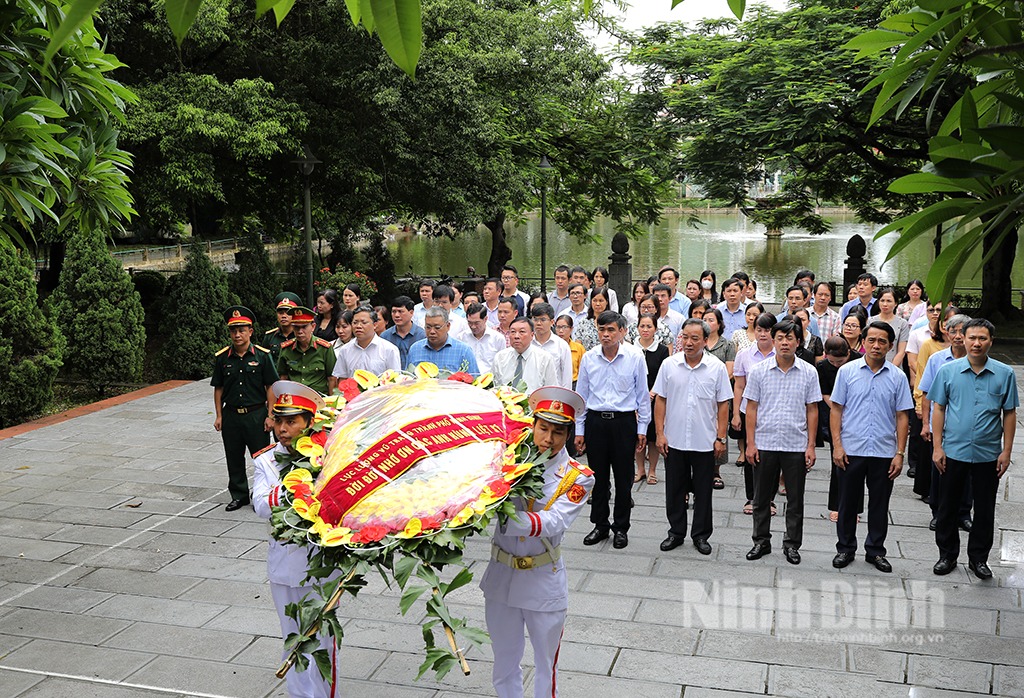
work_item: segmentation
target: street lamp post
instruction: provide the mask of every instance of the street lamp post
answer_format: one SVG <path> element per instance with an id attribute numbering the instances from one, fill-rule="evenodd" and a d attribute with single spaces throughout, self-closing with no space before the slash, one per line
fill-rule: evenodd
<path id="1" fill-rule="evenodd" d="M 555 169 L 547 160 L 546 155 L 543 154 L 538 167 L 541 171 L 542 178 L 541 195 L 541 293 L 546 294 L 546 172 Z"/>
<path id="2" fill-rule="evenodd" d="M 304 228 L 305 236 L 307 276 L 307 307 L 312 308 L 314 303 L 313 288 L 313 260 L 311 234 L 312 227 L 311 220 L 310 178 L 316 164 L 322 163 L 312 153 L 308 145 L 303 145 L 303 158 L 291 161 L 299 166 L 300 171 L 304 176 Z"/>

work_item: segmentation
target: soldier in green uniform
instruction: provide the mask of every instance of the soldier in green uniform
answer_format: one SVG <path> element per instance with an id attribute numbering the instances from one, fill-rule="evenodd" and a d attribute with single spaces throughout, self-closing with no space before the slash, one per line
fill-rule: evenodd
<path id="1" fill-rule="evenodd" d="M 246 471 L 245 452 L 247 447 L 251 457 L 269 445 L 273 421 L 269 406 L 274 404 L 272 385 L 279 379 L 269 350 L 252 343 L 253 312 L 242 306 L 232 306 L 224 312 L 232 343 L 216 353 L 211 384 L 214 388 L 215 414 L 214 428 L 221 433 L 227 461 L 231 502 L 225 507 L 226 511 L 234 511 L 250 503 L 250 493 Z"/>
<path id="2" fill-rule="evenodd" d="M 290 380 L 301 383 L 323 395 L 331 395 L 337 385 L 337 379 L 332 374 L 336 361 L 336 357 L 332 344 L 313 335 L 314 325 L 314 313 L 308 308 L 300 306 L 290 309 L 292 326 L 296 337 L 281 344 L 281 352 L 277 362 L 277 371 L 282 380 Z"/>
<path id="3" fill-rule="evenodd" d="M 294 337 L 291 325 L 291 316 L 289 309 L 298 306 L 301 301 L 296 294 L 289 292 L 282 292 L 275 298 L 278 326 L 266 332 L 261 342 L 262 347 L 270 350 L 275 366 L 280 354 L 281 344 Z"/>

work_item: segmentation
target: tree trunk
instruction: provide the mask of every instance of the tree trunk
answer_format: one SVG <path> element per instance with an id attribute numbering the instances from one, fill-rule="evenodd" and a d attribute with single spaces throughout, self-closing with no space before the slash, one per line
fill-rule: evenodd
<path id="1" fill-rule="evenodd" d="M 504 224 L 506 216 L 504 211 L 500 211 L 489 221 L 485 222 L 485 226 L 491 231 L 492 239 L 492 247 L 488 263 L 488 277 L 500 278 L 503 266 L 512 258 L 512 251 L 508 246 L 505 239 Z"/>
<path id="2" fill-rule="evenodd" d="M 982 302 L 977 316 L 986 318 L 996 324 L 1020 317 L 1021 311 L 1014 304 L 1011 276 L 1018 240 L 1018 232 L 1015 228 L 1007 235 L 989 261 L 984 264 L 982 272 Z M 991 232 L 983 239 L 983 255 L 987 255 L 992 248 L 995 241 L 1003 229 L 999 229 Z"/>

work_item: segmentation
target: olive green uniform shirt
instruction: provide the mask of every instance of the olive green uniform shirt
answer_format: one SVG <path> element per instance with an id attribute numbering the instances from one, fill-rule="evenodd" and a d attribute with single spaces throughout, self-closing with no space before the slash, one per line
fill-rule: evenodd
<path id="1" fill-rule="evenodd" d="M 281 345 L 285 342 L 294 338 L 294 333 L 286 335 L 282 333 L 280 327 L 268 331 L 264 336 L 261 342 L 262 347 L 270 350 L 273 361 L 276 363 L 280 356 Z"/>
<path id="2" fill-rule="evenodd" d="M 287 375 L 289 380 L 301 383 L 323 395 L 328 394 L 329 386 L 328 380 L 332 373 L 337 359 L 331 343 L 314 336 L 305 353 L 299 350 L 294 339 L 284 342 L 281 347 L 281 351 L 277 364 L 277 372 L 281 375 Z"/>
<path id="3" fill-rule="evenodd" d="M 223 388 L 222 398 L 223 404 L 233 408 L 248 407 L 265 404 L 267 400 L 267 388 L 279 379 L 269 349 L 250 344 L 243 356 L 239 357 L 230 345 L 219 351 L 215 356 L 213 375 L 211 381 L 211 386 Z"/>

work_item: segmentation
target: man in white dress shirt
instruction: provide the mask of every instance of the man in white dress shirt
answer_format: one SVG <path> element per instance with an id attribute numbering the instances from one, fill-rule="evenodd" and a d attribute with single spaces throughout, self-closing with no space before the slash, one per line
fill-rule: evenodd
<path id="1" fill-rule="evenodd" d="M 687 530 L 687 492 L 694 491 L 694 513 L 691 538 L 699 553 L 708 555 L 713 551 L 708 539 L 713 531 L 712 504 L 715 459 L 725 453 L 728 424 L 728 409 L 732 391 L 725 363 L 704 351 L 710 331 L 710 326 L 701 319 L 689 318 L 681 328 L 682 351 L 666 359 L 660 369 L 652 391 L 655 395 L 654 417 L 657 434 L 658 448 L 665 457 L 666 507 L 670 527 L 667 537 L 659 547 L 666 553 L 685 542 Z"/>
<path id="2" fill-rule="evenodd" d="M 522 698 L 524 692 L 521 662 L 525 646 L 524 631 L 528 631 L 533 650 L 534 665 L 533 694 L 535 698 L 558 696 L 557 661 L 568 604 L 567 574 L 560 545 L 565 533 L 580 513 L 594 484 L 593 471 L 570 458 L 565 448 L 573 419 L 584 411 L 584 402 L 577 393 L 558 387 L 547 387 L 534 391 L 528 404 L 534 416 L 533 443 L 543 453 L 551 453 L 553 458 L 544 465 L 543 496 L 535 500 L 515 499 L 516 514 L 503 525 L 499 523 L 493 533 L 491 559 L 480 583 L 485 599 L 485 616 L 494 656 L 492 681 L 499 698 Z"/>
<path id="3" fill-rule="evenodd" d="M 586 413 L 577 415 L 575 444 L 578 453 L 587 451 L 589 464 L 595 473 L 596 483 L 592 501 L 591 518 L 594 528 L 584 539 L 584 545 L 594 545 L 613 534 L 613 548 L 620 549 L 628 545 L 635 452 L 646 449 L 646 435 L 651 416 L 646 361 L 639 349 L 623 342 L 626 333 L 625 318 L 613 311 L 605 311 L 596 319 L 600 345 L 584 354 L 578 371 L 577 390 L 588 406 Z M 610 483 L 613 474 L 615 481 L 615 499 L 611 523 L 609 519 Z"/>
<path id="4" fill-rule="evenodd" d="M 557 384 L 557 373 L 555 361 L 547 352 L 533 345 L 534 333 L 534 321 L 523 316 L 512 321 L 509 332 L 511 346 L 498 352 L 495 356 L 492 368 L 495 385 L 510 385 L 515 388 L 525 383 L 527 395 L 538 388 Z"/>
<path id="5" fill-rule="evenodd" d="M 533 345 L 545 351 L 554 359 L 558 378 L 557 384 L 565 388 L 571 389 L 573 376 L 573 362 L 571 350 L 567 342 L 556 335 L 552 330 L 554 323 L 555 314 L 551 305 L 543 302 L 535 304 L 531 312 L 531 317 L 534 322 L 534 334 Z"/>
<path id="6" fill-rule="evenodd" d="M 353 313 L 352 327 L 354 339 L 341 347 L 338 358 L 333 369 L 333 376 L 341 380 L 351 378 L 357 370 L 366 370 L 377 376 L 387 370 L 401 371 L 401 357 L 397 346 L 375 335 L 374 324 L 377 320 L 377 312 L 368 306 L 360 306 Z"/>
<path id="7" fill-rule="evenodd" d="M 455 337 L 468 345 L 476 358 L 480 375 L 491 372 L 495 355 L 506 348 L 506 339 L 490 326 L 487 320 L 487 308 L 483 304 L 473 303 L 467 309 L 467 324 L 468 330 Z"/>

